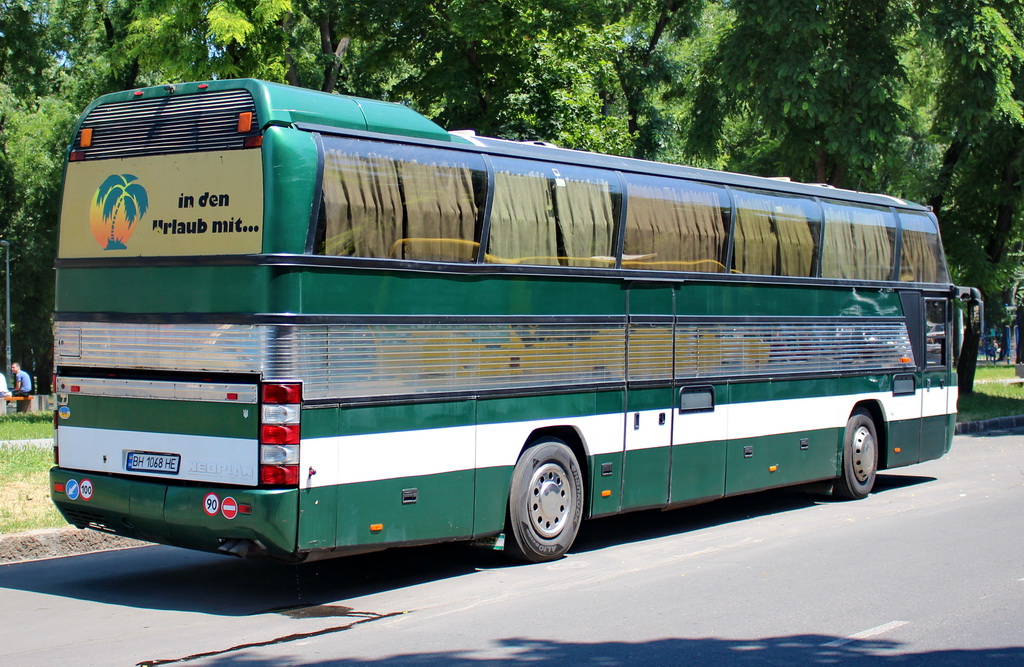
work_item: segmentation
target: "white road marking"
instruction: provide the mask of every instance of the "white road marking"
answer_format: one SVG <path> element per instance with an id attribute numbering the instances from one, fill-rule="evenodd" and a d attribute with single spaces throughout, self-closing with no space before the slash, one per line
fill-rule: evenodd
<path id="1" fill-rule="evenodd" d="M 910 623 L 906 621 L 891 621 L 891 622 L 862 631 L 844 638 L 835 640 L 821 645 L 824 647 L 837 647 L 881 634 Z"/>

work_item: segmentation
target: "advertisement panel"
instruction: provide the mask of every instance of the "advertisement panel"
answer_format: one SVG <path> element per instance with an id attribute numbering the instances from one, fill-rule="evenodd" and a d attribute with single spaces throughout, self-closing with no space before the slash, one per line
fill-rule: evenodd
<path id="1" fill-rule="evenodd" d="M 262 252 L 263 226 L 263 186 L 261 150 L 237 150 L 74 162 L 68 164 L 61 218 L 58 257 L 63 258 L 156 257 L 163 256 L 253 254 Z"/>

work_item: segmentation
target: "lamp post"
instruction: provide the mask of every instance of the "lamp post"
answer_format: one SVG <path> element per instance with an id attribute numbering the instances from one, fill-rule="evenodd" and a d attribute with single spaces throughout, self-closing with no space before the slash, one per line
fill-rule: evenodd
<path id="1" fill-rule="evenodd" d="M 0 240 L 0 246 L 3 246 L 5 253 L 5 320 L 6 326 L 5 349 L 5 369 L 3 372 L 5 376 L 10 372 L 11 364 L 11 333 L 10 300 L 10 242 L 6 240 Z"/>

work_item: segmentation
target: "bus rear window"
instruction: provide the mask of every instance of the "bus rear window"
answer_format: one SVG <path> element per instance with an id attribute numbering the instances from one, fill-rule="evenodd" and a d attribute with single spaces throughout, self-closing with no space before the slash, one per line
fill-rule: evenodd
<path id="1" fill-rule="evenodd" d="M 323 188 L 324 216 L 314 250 L 318 254 L 335 256 L 463 262 L 475 262 L 478 246 L 476 240 L 486 189 L 485 169 L 481 157 L 472 154 L 325 136 Z"/>

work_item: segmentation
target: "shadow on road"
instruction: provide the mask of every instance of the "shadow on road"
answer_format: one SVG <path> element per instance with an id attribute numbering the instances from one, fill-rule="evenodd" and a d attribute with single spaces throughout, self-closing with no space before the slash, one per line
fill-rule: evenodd
<path id="1" fill-rule="evenodd" d="M 358 659 L 335 659 L 310 661 L 297 652 L 289 657 L 278 654 L 272 659 L 261 659 L 242 652 L 205 661 L 204 665 L 229 663 L 235 667 L 274 667 L 281 664 L 297 666 L 310 665 L 343 667 L 349 665 L 439 665 L 452 666 L 485 664 L 567 665 L 578 664 L 601 665 L 627 665 L 636 664 L 710 666 L 754 664 L 759 665 L 817 665 L 843 664 L 855 661 L 861 664 L 913 666 L 918 665 L 1002 665 L 1023 664 L 1024 648 L 1019 647 L 967 650 L 950 649 L 906 654 L 900 642 L 881 640 L 850 641 L 825 635 L 806 634 L 745 640 L 711 638 L 663 639 L 638 643 L 619 642 L 579 643 L 519 638 L 497 639 L 486 656 L 463 651 L 448 651 L 396 655 L 374 660 Z"/>
<path id="2" fill-rule="evenodd" d="M 478 570 L 514 566 L 499 553 L 457 543 L 400 549 L 296 565 L 265 561 L 249 561 L 161 546 L 155 546 L 0 566 L 0 587 L 129 607 L 160 610 L 176 610 L 227 616 L 240 616 L 342 603 L 348 599 L 471 574 Z M 655 509 L 585 522 L 573 550 L 578 553 L 699 530 L 708 527 L 812 507 L 829 499 L 790 488 L 767 491 L 664 512 Z M 885 474 L 878 476 L 878 493 L 926 482 L 933 478 Z"/>

